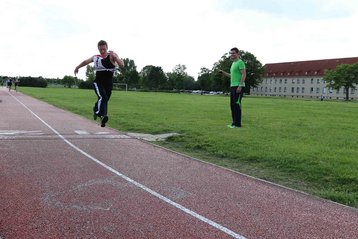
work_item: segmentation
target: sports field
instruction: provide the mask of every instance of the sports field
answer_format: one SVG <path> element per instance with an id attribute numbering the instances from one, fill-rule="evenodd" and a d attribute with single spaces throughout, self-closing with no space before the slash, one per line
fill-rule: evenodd
<path id="1" fill-rule="evenodd" d="M 243 101 L 243 128 L 237 129 L 230 129 L 225 126 L 231 124 L 229 97 L 181 94 L 126 92 L 114 91 L 109 106 L 109 121 L 108 126 L 124 132 L 162 133 L 175 132 L 180 134 L 160 144 L 168 148 L 226 167 L 257 177 L 357 208 L 358 204 L 358 131 L 357 126 L 358 104 L 353 102 L 337 102 L 245 97 Z M 27 88 L 23 87 L 20 91 L 88 118 L 92 118 L 91 110 L 96 99 L 93 91 L 88 90 L 53 88 Z"/>

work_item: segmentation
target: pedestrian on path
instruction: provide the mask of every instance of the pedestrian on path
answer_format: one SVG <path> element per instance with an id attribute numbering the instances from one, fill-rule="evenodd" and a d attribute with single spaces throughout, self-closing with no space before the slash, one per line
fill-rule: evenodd
<path id="1" fill-rule="evenodd" d="M 246 74 L 246 67 L 244 61 L 240 57 L 238 48 L 235 47 L 230 50 L 230 59 L 233 61 L 230 70 L 230 74 L 220 69 L 218 70 L 228 77 L 230 77 L 231 82 L 230 85 L 230 105 L 232 116 L 232 124 L 227 126 L 230 128 L 237 128 L 241 127 L 241 120 L 242 112 L 241 101 L 243 96 L 245 84 Z"/>
<path id="2" fill-rule="evenodd" d="M 112 51 L 108 51 L 108 45 L 106 41 L 102 40 L 97 43 L 98 48 L 100 55 L 95 55 L 87 59 L 82 62 L 76 67 L 74 71 L 75 75 L 77 74 L 80 68 L 94 62 L 94 69 L 96 73 L 95 78 L 93 85 L 95 92 L 98 98 L 93 108 L 93 116 L 95 120 L 100 116 L 101 122 L 101 127 L 105 127 L 105 125 L 109 119 L 107 113 L 108 106 L 108 102 L 111 96 L 113 85 L 113 75 L 117 65 L 122 68 L 124 67 L 124 63 L 122 59 L 120 59 L 116 53 Z"/>
<path id="3" fill-rule="evenodd" d="M 6 82 L 7 87 L 9 90 L 10 93 L 12 86 L 12 79 L 10 78 L 8 78 Z"/>
<path id="4" fill-rule="evenodd" d="M 17 92 L 19 84 L 20 84 L 20 80 L 16 78 L 14 82 L 15 90 Z"/>

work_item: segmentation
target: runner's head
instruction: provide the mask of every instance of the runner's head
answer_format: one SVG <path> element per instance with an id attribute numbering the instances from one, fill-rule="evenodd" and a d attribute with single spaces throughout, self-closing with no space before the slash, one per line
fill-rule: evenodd
<path id="1" fill-rule="evenodd" d="M 103 56 L 107 54 L 108 48 L 107 42 L 103 40 L 102 40 L 98 42 L 98 49 L 101 55 Z"/>

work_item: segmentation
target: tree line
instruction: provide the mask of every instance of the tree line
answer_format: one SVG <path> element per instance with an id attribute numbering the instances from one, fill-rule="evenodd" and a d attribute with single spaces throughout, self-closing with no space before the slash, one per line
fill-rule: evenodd
<path id="1" fill-rule="evenodd" d="M 129 89 L 137 90 L 160 91 L 184 91 L 189 90 L 218 91 L 229 92 L 230 79 L 217 70 L 220 69 L 230 73 L 231 62 L 229 54 L 225 53 L 218 61 L 214 63 L 211 69 L 207 68 L 201 68 L 196 82 L 193 76 L 188 75 L 186 65 L 177 64 L 171 72 L 164 72 L 161 66 L 146 65 L 139 73 L 137 67 L 133 59 L 124 58 L 124 68 L 115 72 L 113 80 L 115 84 L 126 84 Z M 85 89 L 90 89 L 95 78 L 95 72 L 93 66 L 87 64 L 86 71 L 86 80 L 81 80 L 73 76 L 67 75 L 60 79 L 52 79 L 40 77 L 17 77 L 20 81 L 20 86 L 46 87 L 49 84 L 59 84 L 70 88 L 74 86 Z M 328 82 L 327 86 L 334 89 L 345 88 L 347 93 L 346 99 L 349 99 L 349 88 L 355 89 L 358 82 L 358 63 L 347 65 L 343 64 L 336 67 L 336 69 L 327 71 L 324 77 L 325 81 Z M 249 94 L 251 88 L 258 87 L 262 80 L 264 73 L 264 68 L 261 63 L 252 53 L 240 50 L 241 59 L 245 62 L 247 74 L 245 91 Z M 4 80 L 9 77 L 4 76 L 0 77 Z"/>
<path id="2" fill-rule="evenodd" d="M 187 66 L 180 64 L 176 65 L 171 72 L 164 72 L 161 66 L 148 65 L 138 72 L 134 60 L 126 58 L 124 59 L 124 68 L 115 72 L 113 79 L 114 83 L 123 84 L 127 84 L 128 89 L 155 91 L 180 91 L 191 90 L 218 91 L 228 92 L 230 79 L 217 71 L 218 68 L 228 72 L 230 71 L 231 61 L 228 53 L 226 53 L 218 61 L 214 63 L 212 69 L 202 68 L 198 74 L 198 79 L 197 81 L 187 73 Z M 60 84 L 66 87 L 92 88 L 92 84 L 95 78 L 95 72 L 92 65 L 87 65 L 86 70 L 86 79 L 82 80 L 70 75 L 66 75 L 61 79 L 52 79 L 40 77 L 18 77 L 22 86 L 46 87 L 50 84 Z M 246 82 L 249 87 L 248 88 L 257 86 L 261 82 L 261 78 L 264 70 L 262 65 L 253 54 L 244 51 L 240 51 L 242 59 L 246 64 L 248 74 Z"/>
<path id="3" fill-rule="evenodd" d="M 219 60 L 220 61 L 214 63 L 212 69 L 202 68 L 198 74 L 198 80 L 196 81 L 193 76 L 188 75 L 186 66 L 179 64 L 175 66 L 171 72 L 164 72 L 161 66 L 147 65 L 138 73 L 134 60 L 126 58 L 124 59 L 124 68 L 115 72 L 113 79 L 114 83 L 127 84 L 129 89 L 156 91 L 182 91 L 191 90 L 214 91 L 218 91 L 227 92 L 229 89 L 230 79 L 219 72 L 217 69 L 221 69 L 228 72 L 230 71 L 231 62 L 229 54 L 225 53 Z M 249 87 L 247 87 L 247 92 L 249 92 L 250 87 L 255 87 L 261 83 L 262 78 L 264 71 L 262 64 L 258 61 L 254 55 L 248 52 L 240 51 L 242 58 L 246 65 L 248 74 L 247 76 L 246 83 Z M 93 66 L 87 64 L 86 71 L 86 81 L 78 81 L 78 88 L 91 88 L 95 78 L 95 74 Z M 64 82 L 73 84 L 77 81 L 73 76 L 65 76 Z"/>

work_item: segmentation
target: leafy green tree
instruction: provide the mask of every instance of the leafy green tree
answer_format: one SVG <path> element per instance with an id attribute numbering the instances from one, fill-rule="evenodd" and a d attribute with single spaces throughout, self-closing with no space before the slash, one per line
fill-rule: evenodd
<path id="1" fill-rule="evenodd" d="M 232 63 L 229 57 L 225 53 L 218 62 L 214 63 L 211 76 L 210 78 L 211 84 L 210 88 L 215 91 L 219 91 L 228 92 L 229 90 L 230 83 L 230 79 L 217 70 L 219 69 L 223 70 L 226 72 L 230 72 L 230 68 Z"/>
<path id="2" fill-rule="evenodd" d="M 66 87 L 67 86 L 69 88 L 71 88 L 73 84 L 74 86 L 76 82 L 76 78 L 75 77 L 66 75 L 62 80 L 62 84 Z"/>
<path id="3" fill-rule="evenodd" d="M 167 85 L 167 77 L 164 72 L 162 68 L 157 66 L 148 65 L 144 67 L 140 73 L 140 81 L 141 85 L 144 89 L 153 90 L 159 90 L 166 89 Z"/>
<path id="4" fill-rule="evenodd" d="M 211 78 L 211 70 L 210 70 L 207 68 L 201 68 L 198 78 L 197 84 L 198 82 L 198 86 L 201 90 L 205 90 L 208 91 L 212 90 L 211 85 L 212 85 Z"/>
<path id="5" fill-rule="evenodd" d="M 175 66 L 172 72 L 168 73 L 168 84 L 171 89 L 174 89 L 181 90 L 185 89 L 184 84 L 188 77 L 186 70 L 187 69 L 185 65 L 183 65 L 179 64 Z"/>
<path id="6" fill-rule="evenodd" d="M 194 77 L 187 75 L 183 82 L 183 89 L 186 90 L 194 90 L 198 88 L 198 84 L 195 80 Z"/>
<path id="7" fill-rule="evenodd" d="M 338 89 L 342 87 L 344 87 L 346 94 L 346 99 L 348 102 L 349 98 L 349 88 L 356 89 L 356 85 L 358 84 L 358 63 L 354 63 L 356 64 L 343 64 L 339 65 L 333 70 L 329 70 L 325 72 L 324 79 L 327 83 L 327 87 L 333 88 L 334 89 Z"/>
<path id="8" fill-rule="evenodd" d="M 94 67 L 91 65 L 87 65 L 86 68 L 86 80 L 90 82 L 90 83 L 94 82 L 95 78 L 95 74 Z"/>
<path id="9" fill-rule="evenodd" d="M 130 88 L 138 87 L 139 79 L 139 74 L 137 70 L 137 68 L 133 60 L 126 58 L 122 60 L 125 62 L 124 63 L 124 67 L 120 70 L 120 74 L 119 72 L 115 72 L 114 78 L 114 82 L 117 83 L 123 83 L 127 84 Z"/>
<path id="10" fill-rule="evenodd" d="M 260 61 L 258 61 L 256 57 L 253 54 L 249 52 L 241 51 L 240 53 L 241 57 L 245 63 L 246 65 L 246 71 L 247 73 L 245 82 L 248 87 L 246 87 L 247 93 L 250 93 L 250 89 L 253 88 L 258 87 L 261 82 L 262 82 L 262 78 L 264 74 L 264 68 Z"/>
<path id="11" fill-rule="evenodd" d="M 80 89 L 91 89 L 93 87 L 93 83 L 95 79 L 95 74 L 94 67 L 91 65 L 87 65 L 86 68 L 86 81 L 82 81 L 82 80 L 77 81 L 77 84 Z"/>
<path id="12" fill-rule="evenodd" d="M 21 86 L 38 87 L 43 87 L 43 88 L 47 87 L 48 83 L 47 80 L 40 76 L 41 77 L 33 77 L 29 76 L 27 77 L 19 77 L 20 83 Z"/>

